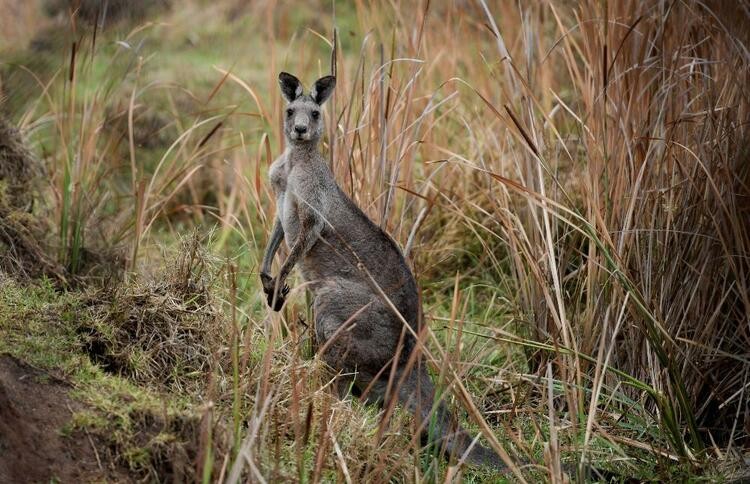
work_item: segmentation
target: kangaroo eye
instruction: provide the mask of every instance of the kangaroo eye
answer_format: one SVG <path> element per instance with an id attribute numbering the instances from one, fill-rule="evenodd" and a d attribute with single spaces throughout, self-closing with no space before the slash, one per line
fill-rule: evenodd
<path id="1" fill-rule="evenodd" d="M 320 111 L 319 111 L 315 110 L 317 111 L 312 111 L 312 115 L 313 119 L 318 119 L 320 115 Z"/>
<path id="2" fill-rule="evenodd" d="M 287 116 L 292 116 L 294 114 L 294 110 L 291 108 L 287 109 L 286 112 Z"/>

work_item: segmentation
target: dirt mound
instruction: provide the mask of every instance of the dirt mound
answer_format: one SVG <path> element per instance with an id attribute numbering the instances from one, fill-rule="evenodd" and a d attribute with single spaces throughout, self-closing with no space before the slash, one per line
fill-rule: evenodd
<path id="1" fill-rule="evenodd" d="M 32 278 L 44 275 L 61 282 L 65 280 L 65 271 L 50 255 L 45 239 L 49 233 L 49 228 L 43 218 L 35 217 L 32 212 L 35 199 L 38 194 L 40 181 L 43 171 L 40 163 L 25 147 L 21 134 L 0 115 L 0 270 L 21 278 Z"/>
<path id="2" fill-rule="evenodd" d="M 0 117 L 0 181 L 4 186 L 4 201 L 7 206 L 21 210 L 29 210 L 33 201 L 33 197 L 40 177 L 42 173 L 41 165 L 26 148 L 19 131 L 6 120 Z"/>
<path id="3" fill-rule="evenodd" d="M 69 388 L 67 384 L 8 355 L 0 355 L 0 482 L 24 483 L 29 482 L 79 482 L 123 480 L 127 477 L 105 460 L 107 456 L 97 454 L 93 446 L 98 443 L 84 435 L 63 435 L 74 411 L 80 408 L 79 404 L 68 396 Z"/>

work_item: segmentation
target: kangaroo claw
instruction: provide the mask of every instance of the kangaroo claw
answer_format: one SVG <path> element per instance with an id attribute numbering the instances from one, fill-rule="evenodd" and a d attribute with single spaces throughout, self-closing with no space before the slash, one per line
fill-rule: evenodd
<path id="1" fill-rule="evenodd" d="M 277 279 L 265 273 L 261 273 L 260 276 L 262 284 L 263 290 L 266 295 L 268 305 L 276 312 L 280 311 L 290 290 L 289 286 L 285 284 L 276 292 Z M 277 294 L 274 301 L 274 293 Z"/>
<path id="2" fill-rule="evenodd" d="M 285 301 L 285 297 L 289 291 L 289 287 L 285 286 L 276 296 L 275 301 L 274 300 L 274 296 L 273 292 L 267 294 L 267 300 L 268 304 L 273 310 L 277 312 L 281 310 Z"/>

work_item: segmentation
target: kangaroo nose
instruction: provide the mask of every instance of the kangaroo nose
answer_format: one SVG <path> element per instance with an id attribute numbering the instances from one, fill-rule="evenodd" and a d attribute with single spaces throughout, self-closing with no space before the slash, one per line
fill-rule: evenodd
<path id="1" fill-rule="evenodd" d="M 303 125 L 295 125 L 294 128 L 295 132 L 299 134 L 303 134 L 307 132 L 307 127 Z"/>

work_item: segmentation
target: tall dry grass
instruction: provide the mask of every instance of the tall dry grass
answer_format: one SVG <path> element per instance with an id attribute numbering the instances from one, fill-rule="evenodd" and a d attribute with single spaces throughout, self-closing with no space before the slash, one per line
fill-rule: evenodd
<path id="1" fill-rule="evenodd" d="M 229 341 L 216 357 L 225 363 L 204 395 L 207 422 L 222 421 L 232 428 L 233 451 L 223 456 L 206 452 L 198 465 L 205 480 L 460 480 L 468 472 L 419 453 L 420 442 L 401 413 L 387 423 L 359 403 L 338 400 L 328 388 L 332 375 L 315 356 L 304 289 L 297 289 L 282 315 L 268 312 L 257 285 L 257 264 L 274 218 L 266 168 L 282 149 L 277 71 L 290 70 L 309 82 L 334 69 L 339 81 L 333 101 L 325 108 L 330 130 L 323 147 L 344 190 L 403 246 L 422 284 L 427 322 L 425 355 L 445 396 L 493 447 L 532 464 L 515 471 L 517 479 L 561 481 L 563 470 L 579 465 L 577 478 L 597 477 L 588 464 L 624 477 L 668 477 L 674 468 L 710 469 L 713 457 L 730 457 L 748 444 L 749 257 L 748 70 L 748 4 L 648 1 L 513 4 L 486 2 L 390 2 L 304 7 L 287 2 L 227 2 L 186 1 L 162 18 L 166 24 L 146 24 L 117 39 L 93 42 L 93 31 L 76 31 L 55 76 L 38 80 L 40 98 L 19 119 L 35 138 L 51 170 L 52 210 L 58 223 L 60 258 L 72 273 L 82 271 L 90 242 L 124 251 L 130 278 L 155 271 L 158 244 L 169 244 L 187 225 L 218 226 L 211 248 L 228 257 L 223 297 Z M 219 58 L 194 86 L 158 77 L 165 71 L 148 36 L 197 44 L 189 20 L 199 16 L 215 38 L 228 25 L 227 43 L 252 41 L 257 66 L 242 53 Z M 94 66 L 103 55 L 114 73 L 105 84 Z M 163 103 L 157 129 L 148 130 L 154 103 Z M 174 134 L 147 150 L 143 144 L 156 132 Z M 286 14 L 297 7 L 306 23 L 294 24 Z M 178 71 L 198 77 L 198 66 Z M 479 470 L 467 477 L 490 478 Z"/>
<path id="2" fill-rule="evenodd" d="M 491 175 L 511 193 L 497 207 L 511 216 L 501 221 L 503 234 L 515 252 L 513 267 L 519 286 L 519 310 L 533 322 L 534 338 L 566 350 L 549 352 L 534 363 L 551 365 L 566 389 L 558 405 L 570 411 L 570 423 L 582 437 L 583 458 L 600 418 L 628 411 L 611 403 L 620 390 L 653 414 L 670 443 L 669 453 L 694 461 L 706 446 L 727 446 L 747 440 L 748 423 L 746 395 L 748 324 L 748 186 L 747 105 L 748 53 L 740 18 L 747 15 L 746 5 L 643 2 L 605 4 L 591 1 L 574 14 L 580 37 L 570 34 L 553 5 L 548 11 L 561 26 L 556 44 L 526 50 L 523 57 L 511 55 L 507 75 L 501 82 L 509 99 L 524 99 L 494 107 L 516 151 L 515 176 L 500 168 Z M 534 86 L 534 79 L 525 74 L 557 59 L 567 68 L 570 93 L 549 85 Z M 552 77 L 536 71 L 536 80 Z M 530 20 L 542 13 L 528 10 Z M 530 32 L 542 30 L 529 21 Z"/>

